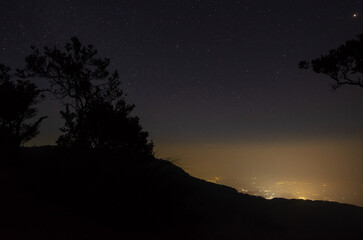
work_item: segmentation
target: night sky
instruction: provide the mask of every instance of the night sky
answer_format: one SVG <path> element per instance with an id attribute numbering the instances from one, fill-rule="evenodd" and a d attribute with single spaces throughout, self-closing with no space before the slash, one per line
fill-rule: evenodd
<path id="1" fill-rule="evenodd" d="M 299 61 L 318 57 L 363 32 L 363 3 L 357 0 L 345 1 L 332 0 L 198 1 L 187 0 L 143 1 L 81 1 L 43 0 L 25 1 L 0 1 L 0 63 L 19 69 L 24 63 L 24 56 L 30 52 L 30 46 L 62 46 L 73 36 L 77 36 L 83 44 L 93 44 L 102 57 L 110 57 L 112 67 L 119 71 L 128 102 L 137 104 L 134 113 L 140 117 L 142 125 L 149 133 L 156 146 L 156 155 L 173 161 L 192 175 L 235 187 L 240 191 L 264 196 L 268 198 L 276 197 L 322 199 L 363 205 L 363 88 L 349 86 L 332 91 L 330 77 L 297 68 Z M 54 144 L 63 123 L 59 115 L 60 105 L 49 99 L 40 105 L 40 113 L 50 116 L 44 122 L 39 136 L 28 145 Z M 46 85 L 43 81 L 35 81 L 41 87 Z"/>

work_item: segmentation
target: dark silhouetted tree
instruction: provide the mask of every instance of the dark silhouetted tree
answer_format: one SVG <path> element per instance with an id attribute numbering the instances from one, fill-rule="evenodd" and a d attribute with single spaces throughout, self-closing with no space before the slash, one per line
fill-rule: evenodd
<path id="1" fill-rule="evenodd" d="M 39 132 L 38 130 L 41 122 L 47 117 L 41 117 L 34 122 L 28 122 L 37 115 L 37 110 L 35 106 L 41 99 L 41 91 L 31 82 L 23 80 L 12 81 L 13 75 L 11 75 L 11 69 L 0 63 L 0 147 L 4 150 L 16 150 L 23 144 L 35 137 Z"/>
<path id="2" fill-rule="evenodd" d="M 83 46 L 77 38 L 73 36 L 70 43 L 67 43 L 64 50 L 61 50 L 56 47 L 52 48 L 45 47 L 42 51 L 33 47 L 33 53 L 26 57 L 26 67 L 20 74 L 26 77 L 42 77 L 50 80 L 50 90 L 64 105 L 64 109 L 60 112 L 65 121 L 65 125 L 61 130 L 64 134 L 60 136 L 57 142 L 60 146 L 81 148 L 82 149 L 114 149 L 152 154 L 153 144 L 147 140 L 148 134 L 146 131 L 142 131 L 138 118 L 130 115 L 135 105 L 126 104 L 120 86 L 121 85 L 117 71 L 109 72 L 110 59 L 97 57 L 97 52 L 92 45 Z"/>
<path id="3" fill-rule="evenodd" d="M 333 89 L 336 89 L 344 85 L 353 85 L 363 87 L 363 34 L 357 35 L 357 39 L 350 40 L 336 49 L 330 50 L 329 55 L 323 55 L 319 58 L 314 59 L 310 61 L 302 61 L 299 63 L 299 67 L 305 69 L 311 68 L 317 73 L 322 73 L 326 74 L 334 80 Z"/>
<path id="4" fill-rule="evenodd" d="M 97 99 L 92 101 L 89 108 L 85 114 L 84 130 L 87 137 L 87 145 L 97 149 L 118 149 L 124 152 L 131 152 L 152 153 L 153 145 L 147 142 L 148 133 L 144 131 L 143 132 L 137 116 L 130 116 L 131 111 L 134 109 L 134 105 L 128 105 L 122 100 L 117 101 L 114 105 L 101 99 Z"/>

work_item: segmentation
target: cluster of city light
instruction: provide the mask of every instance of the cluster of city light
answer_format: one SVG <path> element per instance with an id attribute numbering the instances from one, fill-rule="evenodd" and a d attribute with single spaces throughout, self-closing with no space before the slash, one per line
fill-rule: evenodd
<path id="1" fill-rule="evenodd" d="M 207 179 L 208 182 L 217 183 L 221 181 L 223 179 L 220 177 L 214 177 L 211 179 Z"/>
<path id="2" fill-rule="evenodd" d="M 333 201 L 344 200 L 344 196 L 340 199 L 336 199 L 332 197 L 327 194 L 327 184 L 324 183 L 319 186 L 312 187 L 313 184 L 306 182 L 301 183 L 296 181 L 278 181 L 271 184 L 258 184 L 257 178 L 255 177 L 251 179 L 250 183 L 243 187 L 238 189 L 242 193 L 247 193 L 253 195 L 261 196 L 267 199 L 271 199 L 280 197 L 290 199 L 297 199 L 308 200 L 306 199 L 315 200 L 320 200 Z M 315 188 L 315 191 L 312 191 L 312 188 Z"/>
<path id="3" fill-rule="evenodd" d="M 310 200 L 340 201 L 345 201 L 343 196 L 339 199 L 332 197 L 327 194 L 328 185 L 325 183 L 318 185 L 307 182 L 289 181 L 278 181 L 268 184 L 263 184 L 259 182 L 257 177 L 253 177 L 242 187 L 237 187 L 237 190 L 242 193 L 259 196 L 261 196 L 267 199 L 280 198 Z M 222 177 L 214 177 L 206 180 L 210 182 L 224 184 Z"/>

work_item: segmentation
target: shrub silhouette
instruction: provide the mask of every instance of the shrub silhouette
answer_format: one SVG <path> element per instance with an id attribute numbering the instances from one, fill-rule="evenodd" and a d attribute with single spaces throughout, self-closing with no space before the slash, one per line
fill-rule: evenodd
<path id="1" fill-rule="evenodd" d="M 84 114 L 84 120 L 81 131 L 83 131 L 83 136 L 88 136 L 81 141 L 86 141 L 85 145 L 93 149 L 103 150 L 107 149 L 120 150 L 123 152 L 129 152 L 134 153 L 136 152 L 149 154 L 152 153 L 153 145 L 147 141 L 148 133 L 142 130 L 138 117 L 134 116 L 130 116 L 130 112 L 134 109 L 134 105 L 126 105 L 124 101 L 119 101 L 114 105 L 102 100 L 93 100 L 86 112 Z M 72 143 L 76 143 L 78 141 L 77 136 L 72 136 L 71 130 L 69 134 L 62 135 L 58 140 L 58 142 L 61 146 L 72 147 Z M 70 130 L 76 128 L 77 124 L 72 122 L 73 126 L 66 125 Z M 62 113 L 68 117 L 69 111 Z"/>
<path id="2" fill-rule="evenodd" d="M 358 39 L 354 39 L 347 42 L 336 49 L 330 50 L 328 55 L 323 55 L 319 58 L 314 59 L 310 61 L 301 61 L 299 64 L 299 68 L 306 69 L 312 68 L 314 72 L 318 73 L 322 73 L 326 74 L 335 81 L 332 87 L 336 89 L 344 85 L 353 85 L 358 86 L 363 88 L 363 33 L 357 36 Z"/>
<path id="3" fill-rule="evenodd" d="M 35 137 L 39 132 L 38 130 L 41 122 L 47 117 L 44 116 L 32 123 L 28 121 L 35 117 L 37 113 L 36 104 L 40 101 L 41 97 L 40 95 L 41 91 L 32 83 L 28 81 L 19 79 L 15 82 L 11 80 L 14 76 L 11 73 L 11 69 L 4 65 L 0 64 L 0 148 L 7 151 L 13 151 L 18 149 L 23 144 Z"/>
<path id="4" fill-rule="evenodd" d="M 81 149 L 112 149 L 152 154 L 153 148 L 153 143 L 148 141 L 148 133 L 143 131 L 138 118 L 130 115 L 135 105 L 126 104 L 120 85 L 121 85 L 117 71 L 110 73 L 109 68 L 110 60 L 96 57 L 97 52 L 92 45 L 82 46 L 78 38 L 73 37 L 70 42 L 65 45 L 65 49 L 61 50 L 55 47 L 51 48 L 45 47 L 42 51 L 32 47 L 33 52 L 26 57 L 26 68 L 20 72 L 23 77 L 38 77 L 49 79 L 50 83 L 50 90 L 64 105 L 64 109 L 60 112 L 66 124 L 60 129 L 64 134 L 59 137 L 57 143 L 60 146 Z"/>

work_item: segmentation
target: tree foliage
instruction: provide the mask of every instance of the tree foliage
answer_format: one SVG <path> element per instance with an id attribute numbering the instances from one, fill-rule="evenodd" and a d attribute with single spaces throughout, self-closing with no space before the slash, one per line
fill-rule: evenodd
<path id="1" fill-rule="evenodd" d="M 331 78 L 334 80 L 333 89 L 336 89 L 344 85 L 353 85 L 363 87 L 363 34 L 361 34 L 356 37 L 358 38 L 346 42 L 346 43 L 335 49 L 330 50 L 328 55 L 323 55 L 319 58 L 314 59 L 310 61 L 302 61 L 299 63 L 299 67 L 305 69 L 312 68 L 314 72 L 327 74 Z"/>
<path id="2" fill-rule="evenodd" d="M 24 70 L 19 73 L 25 77 L 38 77 L 49 79 L 50 83 L 50 92 L 54 94 L 64 105 L 64 109 L 60 112 L 66 124 L 60 130 L 64 133 L 58 139 L 57 143 L 62 146 L 86 149 L 116 149 L 126 151 L 134 151 L 152 154 L 153 144 L 147 140 L 148 133 L 142 130 L 139 120 L 136 116 L 131 116 L 134 105 L 126 104 L 122 90 L 120 88 L 121 85 L 117 71 L 109 72 L 110 59 L 97 57 L 97 50 L 91 45 L 83 46 L 77 38 L 73 37 L 70 42 L 66 44 L 64 50 L 59 49 L 56 47 L 51 48 L 45 47 L 42 51 L 33 47 L 33 52 L 26 57 L 26 66 Z"/>
<path id="3" fill-rule="evenodd" d="M 34 123 L 29 121 L 36 116 L 37 110 L 35 106 L 41 99 L 41 90 L 37 89 L 36 85 L 28 81 L 19 79 L 16 81 L 12 81 L 13 75 L 11 75 L 11 69 L 4 65 L 0 64 L 0 148 L 7 150 L 16 150 L 23 144 L 35 137 L 39 132 L 40 123 L 46 118 L 45 116 L 38 118 Z"/>

